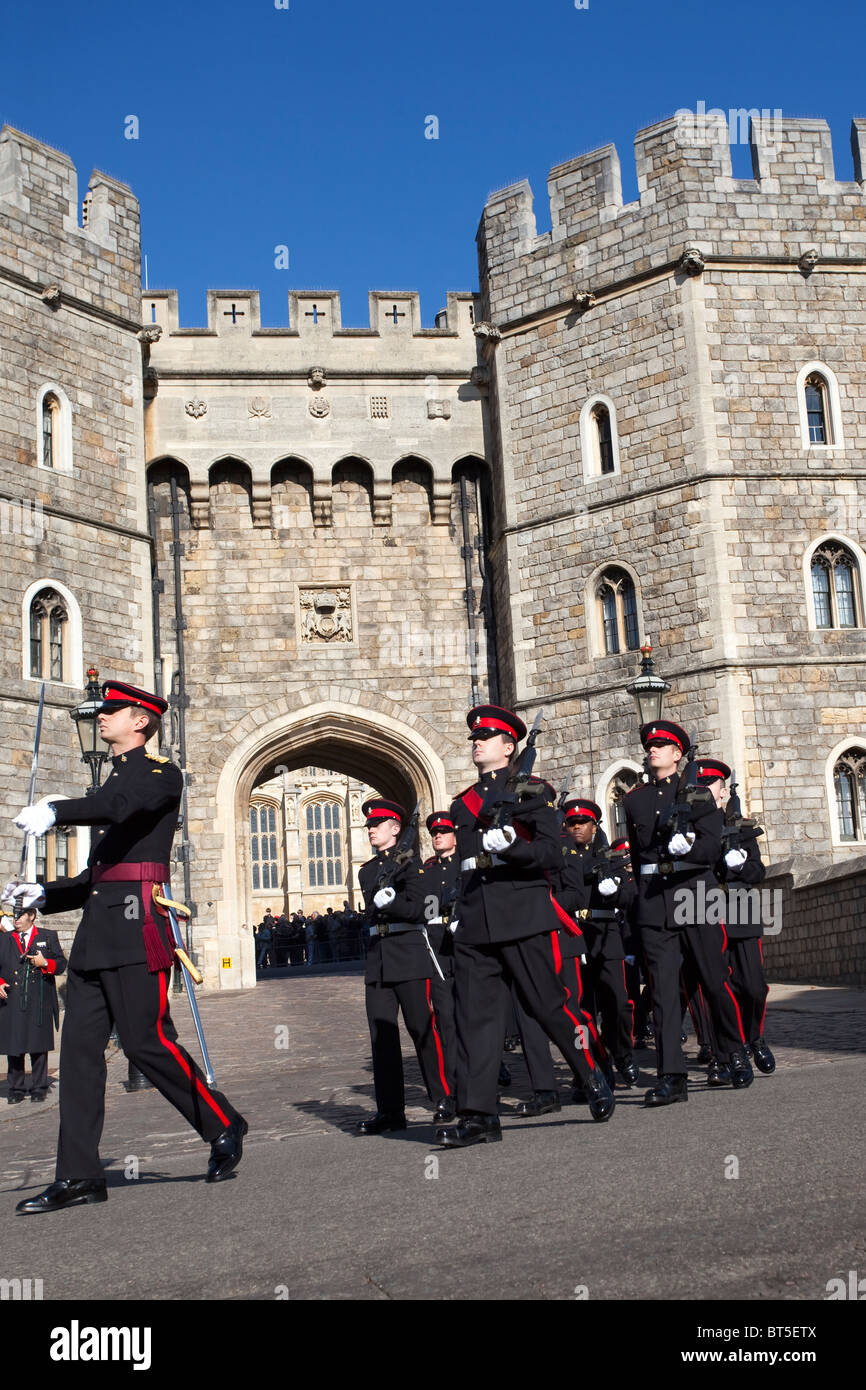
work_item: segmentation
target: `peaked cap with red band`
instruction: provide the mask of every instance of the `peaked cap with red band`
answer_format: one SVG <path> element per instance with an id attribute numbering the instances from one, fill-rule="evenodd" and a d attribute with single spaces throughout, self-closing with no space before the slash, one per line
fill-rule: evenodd
<path id="1" fill-rule="evenodd" d="M 619 838 L 612 843 L 610 849 L 614 851 L 630 850 L 630 845 L 629 840 L 625 838 Z"/>
<path id="2" fill-rule="evenodd" d="M 573 823 L 583 820 L 592 820 L 600 824 L 602 813 L 601 808 L 593 801 L 586 799 L 571 799 L 566 802 L 564 806 L 565 819 L 566 823 Z"/>
<path id="3" fill-rule="evenodd" d="M 361 808 L 362 814 L 365 818 L 368 827 L 387 819 L 395 819 L 401 823 L 405 816 L 405 809 L 396 802 L 379 797 L 374 797 L 364 802 Z"/>
<path id="4" fill-rule="evenodd" d="M 493 705 L 479 705 L 470 710 L 466 717 L 468 726 L 471 731 L 469 736 L 471 741 L 477 738 L 487 738 L 500 734 L 519 743 L 526 735 L 527 729 L 522 720 L 514 713 L 504 708 Z"/>
<path id="5" fill-rule="evenodd" d="M 449 813 L 435 811 L 426 819 L 426 826 L 428 831 L 432 834 L 438 831 L 456 832 L 456 828 L 454 822 Z"/>
<path id="6" fill-rule="evenodd" d="M 690 746 L 690 740 L 684 729 L 679 725 L 671 721 L 659 720 L 642 726 L 640 730 L 640 737 L 642 745 L 646 751 L 653 743 L 672 743 L 680 748 L 684 756 L 688 753 Z"/>
<path id="7" fill-rule="evenodd" d="M 160 696 L 119 681 L 107 681 L 101 686 L 103 701 L 97 713 L 113 713 L 122 708 L 134 705 L 142 708 L 161 717 L 168 708 L 168 702 Z"/>
<path id="8" fill-rule="evenodd" d="M 727 780 L 731 774 L 731 768 L 720 759 L 708 758 L 696 762 L 698 780 L 706 782 L 710 782 L 718 779 Z"/>

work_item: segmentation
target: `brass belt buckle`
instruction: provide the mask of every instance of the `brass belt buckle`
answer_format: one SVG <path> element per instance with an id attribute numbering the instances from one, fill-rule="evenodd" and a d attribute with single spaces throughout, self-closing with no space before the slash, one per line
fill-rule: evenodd
<path id="1" fill-rule="evenodd" d="M 674 866 L 672 862 L 668 861 L 659 861 L 658 868 L 659 875 L 668 875 L 674 871 Z"/>
<path id="2" fill-rule="evenodd" d="M 389 932 L 388 924 L 380 923 L 376 924 L 376 928 L 377 934 L 381 937 L 387 935 Z"/>
<path id="3" fill-rule="evenodd" d="M 491 854 L 485 851 L 483 851 L 476 856 L 476 869 L 487 869 L 492 867 L 492 858 Z"/>
<path id="4" fill-rule="evenodd" d="M 590 915 L 590 909 L 586 908 L 580 908 L 578 914 L 578 919 L 582 921 L 588 920 Z"/>

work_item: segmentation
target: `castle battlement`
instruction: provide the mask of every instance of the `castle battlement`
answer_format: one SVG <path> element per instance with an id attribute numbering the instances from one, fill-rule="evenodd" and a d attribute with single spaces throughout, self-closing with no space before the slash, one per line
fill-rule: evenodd
<path id="1" fill-rule="evenodd" d="M 866 261 L 866 157 L 866 119 L 854 119 L 851 130 L 856 180 L 847 182 L 836 180 L 829 126 L 824 120 L 769 113 L 679 112 L 638 132 L 634 144 L 639 200 L 624 205 L 619 157 L 611 144 L 556 165 L 547 179 L 552 231 L 538 235 L 531 187 L 525 180 L 490 195 L 478 230 L 484 317 L 508 320 L 552 308 L 582 286 L 588 292 L 678 260 L 688 245 L 708 255 L 796 260 L 806 249 L 814 248 L 823 264 L 838 260 Z M 751 180 L 731 177 L 730 139 L 746 137 L 746 119 L 754 176 Z"/>
<path id="2" fill-rule="evenodd" d="M 95 169 L 88 183 L 88 190 L 79 209 L 77 170 L 67 154 L 7 125 L 0 129 L 0 267 L 38 290 L 54 285 L 71 298 L 83 300 L 126 318 L 137 316 L 140 281 L 139 205 L 128 186 Z"/>
<path id="3" fill-rule="evenodd" d="M 289 291 L 289 321 L 286 327 L 262 327 L 258 290 L 210 290 L 207 294 L 207 325 L 203 327 L 180 326 L 177 291 L 169 289 L 144 293 L 140 317 L 146 327 L 162 327 L 163 333 L 152 348 L 151 362 L 157 371 L 195 367 L 203 372 L 224 370 L 305 371 L 323 356 L 332 370 L 375 372 L 385 361 L 393 370 L 470 372 L 477 360 L 476 341 L 473 333 L 477 296 L 471 292 L 447 292 L 447 309 L 440 327 L 422 328 L 419 295 L 411 291 L 372 291 L 369 295 L 369 327 L 343 327 L 339 292 L 331 290 Z"/>

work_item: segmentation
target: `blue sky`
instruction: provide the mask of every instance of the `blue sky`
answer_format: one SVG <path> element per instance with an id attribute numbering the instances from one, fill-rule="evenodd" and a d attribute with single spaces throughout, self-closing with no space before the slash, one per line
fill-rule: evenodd
<path id="1" fill-rule="evenodd" d="M 0 119 L 68 152 L 78 167 L 81 192 L 94 166 L 130 183 L 141 204 L 150 286 L 178 288 L 182 324 L 203 324 L 207 288 L 259 288 L 264 324 L 286 324 L 289 288 L 337 288 L 341 293 L 344 325 L 366 325 L 368 289 L 418 289 L 425 325 L 444 303 L 445 291 L 477 286 L 475 231 L 488 192 L 525 176 L 533 183 L 540 230 L 549 225 L 545 183 L 551 165 L 613 140 L 620 150 L 625 198 L 637 196 L 631 144 L 636 130 L 682 107 L 764 108 L 829 120 L 839 178 L 852 178 L 849 120 L 866 112 L 863 48 L 866 14 L 864 0 L 706 0 L 590 0 L 582 10 L 571 0 L 442 0 L 437 4 L 407 0 L 293 0 L 278 10 L 273 0 L 151 0 L 145 5 L 93 0 L 82 6 L 45 0 L 36 7 L 5 5 Z M 734 149 L 734 172 L 749 176 L 748 150 Z M 289 247 L 289 269 L 275 269 L 275 246 Z M 139 139 L 125 139 L 125 117 L 138 117 Z M 439 139 L 425 139 L 425 117 L 437 116 Z"/>

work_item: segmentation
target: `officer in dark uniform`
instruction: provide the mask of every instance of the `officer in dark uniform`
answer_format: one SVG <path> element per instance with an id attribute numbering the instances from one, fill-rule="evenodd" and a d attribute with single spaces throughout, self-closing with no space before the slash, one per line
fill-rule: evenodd
<path id="1" fill-rule="evenodd" d="M 379 878 L 389 872 L 406 813 L 398 803 L 375 796 L 362 805 L 370 842 L 377 854 L 360 867 L 359 882 L 367 909 L 366 927 L 370 941 L 365 970 L 366 1009 L 370 1031 L 377 1113 L 359 1124 L 360 1134 L 373 1135 L 406 1129 L 403 1065 L 398 1023 L 399 1011 L 413 1040 L 429 1098 L 436 1107 L 435 1119 L 447 1120 L 454 1116 L 454 1079 L 449 1070 L 431 978 L 440 979 L 430 954 L 425 917 L 425 874 L 416 855 L 397 868 L 387 886 L 379 888 Z"/>
<path id="2" fill-rule="evenodd" d="M 724 924 L 727 937 L 727 958 L 730 969 L 730 983 L 740 1009 L 743 1032 L 756 1066 L 765 1075 L 775 1071 L 775 1058 L 763 1035 L 767 998 L 769 990 L 764 970 L 762 944 L 763 928 L 760 911 L 728 911 Z M 756 836 L 745 831 L 733 836 L 716 866 L 716 878 L 728 889 L 743 888 L 746 892 L 763 881 L 766 874 Z M 730 767 L 720 759 L 706 759 L 699 763 L 699 779 L 708 786 L 720 808 L 725 808 L 728 794 L 726 783 L 731 774 Z"/>
<path id="3" fill-rule="evenodd" d="M 728 1062 L 734 1087 L 747 1087 L 754 1078 L 746 1057 L 737 1004 L 728 980 L 724 932 L 719 924 L 697 920 L 699 904 L 716 884 L 713 869 L 721 853 L 723 818 L 710 796 L 707 804 L 696 805 L 688 833 L 674 833 L 664 814 L 675 801 L 680 783 L 678 765 L 690 746 L 687 734 L 677 723 L 659 720 L 640 729 L 641 742 L 649 755 L 650 782 L 633 788 L 625 798 L 627 828 L 638 891 L 636 919 L 652 992 L 659 1079 L 645 1097 L 647 1106 L 659 1106 L 688 1100 L 687 1071 L 681 1044 L 680 953 L 692 957 L 706 998 L 722 1060 Z"/>
<path id="4" fill-rule="evenodd" d="M 633 1061 L 633 1007 L 626 983 L 623 935 L 623 913 L 636 896 L 634 877 L 627 857 L 615 865 L 601 857 L 609 845 L 601 823 L 601 808 L 591 800 L 573 799 L 564 806 L 566 834 L 557 897 L 566 910 L 577 915 L 586 944 L 587 960 L 583 975 L 582 1006 L 593 1019 L 600 1014 L 602 1042 L 624 1083 L 631 1088 L 638 1081 L 638 1071 Z"/>
<path id="5" fill-rule="evenodd" d="M 54 824 L 96 826 L 88 867 L 76 877 L 46 884 L 8 885 L 2 897 L 22 895 L 34 905 L 43 901 L 46 914 L 84 908 L 70 955 L 65 1018 L 61 1044 L 60 1127 L 55 1182 L 41 1195 L 18 1204 L 17 1210 L 28 1214 L 106 1200 L 107 1190 L 97 1145 L 103 1128 L 106 1069 L 104 1051 L 114 1023 L 127 1058 L 142 1071 L 212 1147 L 206 1180 L 221 1181 L 239 1164 L 247 1124 L 220 1092 L 209 1089 L 202 1073 L 178 1041 L 168 1008 L 168 989 L 173 958 L 164 920 L 153 915 L 152 887 L 169 879 L 170 852 L 180 806 L 183 775 L 173 763 L 146 753 L 145 743 L 158 729 L 167 704 L 163 698 L 118 681 L 104 683 L 98 721 L 100 734 L 111 750 L 111 772 L 96 793 L 76 800 L 45 800 L 20 812 L 15 824 L 31 834 L 42 835 Z"/>
<path id="6" fill-rule="evenodd" d="M 523 1004 L 557 1045 L 580 1083 L 588 1090 L 593 1118 L 606 1121 L 613 1109 L 613 1096 L 592 1055 L 588 1030 L 557 974 L 555 933 L 560 921 L 553 899 L 550 876 L 561 861 L 561 838 L 553 788 L 536 777 L 516 809 L 514 823 L 490 827 L 484 807 L 488 792 L 495 798 L 499 784 L 507 783 L 510 758 L 527 730 L 518 716 L 498 706 L 484 705 L 472 709 L 467 717 L 478 780 L 453 802 L 450 814 L 456 825 L 462 875 L 459 927 L 455 936 L 455 980 L 458 1045 L 458 1125 L 437 1129 L 436 1141 L 449 1148 L 502 1139 L 496 1108 L 496 1086 L 508 1010 L 508 985 L 514 979 Z"/>
<path id="7" fill-rule="evenodd" d="M 8 1104 L 17 1104 L 25 1099 L 25 1053 L 31 1056 L 31 1102 L 44 1102 L 48 1092 L 48 1053 L 54 1048 L 54 1028 L 58 1021 L 58 1006 L 55 980 L 66 969 L 66 959 L 56 933 L 37 924 L 37 913 L 32 907 L 17 911 L 14 919 L 7 919 L 10 929 L 0 932 L 0 1053 L 7 1056 Z"/>

